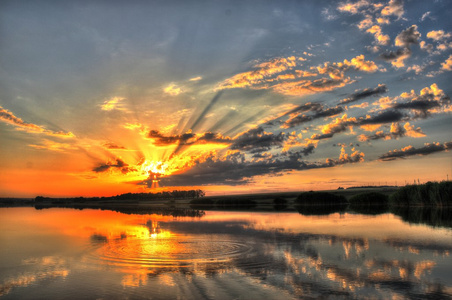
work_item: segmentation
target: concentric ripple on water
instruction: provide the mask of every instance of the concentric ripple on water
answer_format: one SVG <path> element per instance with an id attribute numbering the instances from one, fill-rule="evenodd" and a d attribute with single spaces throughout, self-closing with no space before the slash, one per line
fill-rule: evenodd
<path id="1" fill-rule="evenodd" d="M 174 237 L 162 239 L 122 239 L 112 240 L 97 246 L 92 254 L 96 260 L 100 258 L 103 262 L 111 265 L 124 266 L 159 267 L 169 267 L 189 265 L 195 263 L 213 263 L 226 262 L 246 255 L 253 251 L 253 246 L 244 242 L 225 238 L 218 239 L 211 236 L 197 236 L 196 238 L 180 237 Z"/>

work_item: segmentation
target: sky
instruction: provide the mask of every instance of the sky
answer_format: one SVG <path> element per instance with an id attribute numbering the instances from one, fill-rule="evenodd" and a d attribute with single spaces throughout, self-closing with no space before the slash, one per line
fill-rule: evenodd
<path id="1" fill-rule="evenodd" d="M 335 189 L 367 185 L 403 185 L 407 183 L 445 180 L 452 176 L 452 84 L 452 4 L 447 0 L 333 1 L 57 1 L 7 1 L 0 2 L 0 197 L 71 196 L 108 196 L 131 192 L 151 192 L 180 189 L 203 189 L 207 195 Z"/>

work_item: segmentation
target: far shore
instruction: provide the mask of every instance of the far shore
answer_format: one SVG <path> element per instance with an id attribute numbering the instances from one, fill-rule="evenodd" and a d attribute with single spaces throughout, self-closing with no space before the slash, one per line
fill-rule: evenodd
<path id="1" fill-rule="evenodd" d="M 193 208 L 194 206 L 190 204 L 194 198 L 166 199 L 139 200 L 131 199 L 122 200 L 112 199 L 110 197 L 92 198 L 79 197 L 75 198 L 53 198 L 49 197 L 38 203 L 34 198 L 0 198 L 0 207 L 35 206 L 42 208 L 61 207 L 86 208 L 101 208 L 108 209 L 109 207 L 118 208 L 123 207 L 148 208 L 164 208 L 174 206 L 180 208 Z M 228 201 L 241 202 L 252 201 L 256 204 L 255 209 L 274 209 L 274 199 L 285 199 L 285 210 L 295 210 L 295 201 L 302 191 L 296 192 L 277 192 L 249 194 L 221 195 L 201 197 L 205 200 L 219 201 Z M 381 187 L 361 187 L 322 191 L 337 195 L 341 195 L 348 199 L 356 195 L 367 192 L 378 192 L 389 196 L 396 191 L 399 187 L 391 186 L 383 186 Z"/>

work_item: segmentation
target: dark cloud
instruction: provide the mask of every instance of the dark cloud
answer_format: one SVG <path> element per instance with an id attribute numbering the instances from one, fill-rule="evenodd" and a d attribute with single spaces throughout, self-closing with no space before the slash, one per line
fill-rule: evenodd
<path id="1" fill-rule="evenodd" d="M 155 130 L 151 130 L 146 137 L 154 140 L 154 144 L 158 146 L 173 145 L 177 145 L 181 146 L 186 145 L 202 144 L 209 143 L 229 143 L 231 142 L 230 138 L 223 136 L 217 133 L 207 132 L 201 135 L 197 135 L 190 132 L 179 135 L 166 136 Z"/>
<path id="2" fill-rule="evenodd" d="M 245 154 L 238 152 L 233 153 L 221 159 L 211 156 L 201 162 L 197 161 L 195 166 L 183 173 L 161 178 L 161 183 L 166 186 L 190 186 L 218 184 L 239 185 L 248 183 L 252 181 L 252 177 L 262 175 L 267 175 L 276 176 L 283 172 L 309 170 L 310 169 L 327 168 L 342 164 L 362 162 L 364 154 L 357 151 L 349 155 L 342 155 L 337 159 L 328 159 L 324 162 L 309 162 L 301 160 L 302 156 L 311 153 L 315 147 L 311 145 L 300 151 L 294 152 L 290 152 L 275 156 L 270 156 L 260 155 L 260 160 L 246 160 Z"/>
<path id="3" fill-rule="evenodd" d="M 415 113 L 415 117 L 419 117 L 424 118 L 428 117 L 431 113 L 431 110 L 436 108 L 450 105 L 450 97 L 444 94 L 440 95 L 435 95 L 432 93 L 425 92 L 419 96 L 412 97 L 411 101 L 402 103 L 397 103 L 392 106 L 395 109 L 405 109 L 417 111 Z"/>
<path id="4" fill-rule="evenodd" d="M 418 44 L 420 39 L 421 35 L 417 29 L 417 25 L 412 25 L 412 26 L 404 30 L 397 35 L 395 39 L 395 45 L 401 47 L 408 48 L 412 45 L 414 44 Z"/>
<path id="5" fill-rule="evenodd" d="M 375 96 L 380 95 L 387 92 L 388 90 L 385 84 L 380 84 L 376 88 L 370 89 L 372 88 L 367 88 L 360 90 L 354 91 L 356 92 L 352 94 L 347 98 L 343 99 L 340 104 L 345 104 L 357 101 L 371 96 Z"/>
<path id="6" fill-rule="evenodd" d="M 381 124 L 395 122 L 401 121 L 406 116 L 400 112 L 396 110 L 386 110 L 376 115 L 372 116 L 368 118 L 360 118 L 357 123 L 357 125 L 368 125 Z"/>
<path id="7" fill-rule="evenodd" d="M 127 149 L 123 146 L 121 146 L 111 142 L 107 142 L 103 144 L 104 147 L 108 149 L 117 150 L 123 150 Z"/>
<path id="8" fill-rule="evenodd" d="M 443 144 L 437 143 L 426 143 L 422 148 L 416 148 L 412 146 L 408 146 L 399 150 L 390 151 L 380 156 L 379 160 L 385 161 L 389 161 L 394 160 L 400 158 L 405 158 L 410 156 L 419 155 L 423 156 L 439 152 L 445 151 L 452 148 L 452 140 L 451 142 L 447 142 Z"/>
<path id="9" fill-rule="evenodd" d="M 344 110 L 345 109 L 339 106 L 334 107 L 325 109 L 322 105 L 317 105 L 319 106 L 312 106 L 312 108 L 311 109 L 315 111 L 313 114 L 309 115 L 301 115 L 301 114 L 286 121 L 283 125 L 284 128 L 292 128 L 301 124 L 315 120 L 315 119 L 329 117 L 337 115 L 343 112 Z"/>
<path id="10" fill-rule="evenodd" d="M 99 173 L 105 172 L 111 169 L 119 170 L 121 173 L 126 174 L 133 171 L 136 171 L 136 169 L 131 167 L 122 160 L 120 158 L 116 158 L 114 162 L 109 162 L 105 164 L 102 164 L 98 166 L 93 169 L 94 172 Z"/>
<path id="11" fill-rule="evenodd" d="M 428 115 L 428 111 L 433 108 L 441 106 L 439 102 L 434 101 L 418 100 L 414 100 L 414 101 L 403 103 L 398 103 L 394 105 L 393 106 L 394 109 L 410 109 L 419 111 L 419 116 L 424 117 L 424 118 Z"/>
<path id="12" fill-rule="evenodd" d="M 231 145 L 230 149 L 234 150 L 238 150 L 249 151 L 252 153 L 264 152 L 269 150 L 274 146 L 278 147 L 282 147 L 283 143 L 287 138 L 287 137 L 284 133 L 280 133 L 276 135 L 272 133 L 266 133 L 262 127 L 257 127 L 246 132 L 242 134 L 233 141 L 235 142 Z"/>
<path id="13" fill-rule="evenodd" d="M 381 58 L 386 61 L 392 61 L 397 59 L 400 57 L 408 55 L 409 57 L 411 54 L 411 53 L 410 49 L 406 48 L 402 48 L 395 51 L 387 51 L 381 54 L 380 53 L 380 58 Z"/>

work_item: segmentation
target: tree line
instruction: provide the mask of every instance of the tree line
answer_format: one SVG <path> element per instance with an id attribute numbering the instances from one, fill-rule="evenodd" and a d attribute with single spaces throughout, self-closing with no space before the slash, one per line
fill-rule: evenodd
<path id="1" fill-rule="evenodd" d="M 92 201 L 118 200 L 129 201 L 139 201 L 152 200 L 163 199 L 167 200 L 186 199 L 196 199 L 201 198 L 205 196 L 205 192 L 199 189 L 197 190 L 182 190 L 164 191 L 156 193 L 127 193 L 114 196 L 106 197 L 83 197 L 61 198 L 54 198 L 39 196 L 35 197 L 35 202 L 68 202 L 75 201 L 79 202 Z"/>

